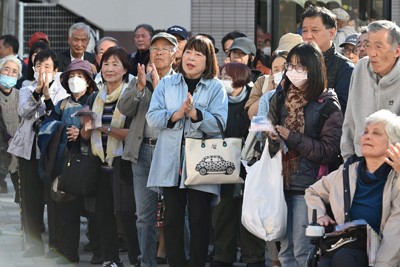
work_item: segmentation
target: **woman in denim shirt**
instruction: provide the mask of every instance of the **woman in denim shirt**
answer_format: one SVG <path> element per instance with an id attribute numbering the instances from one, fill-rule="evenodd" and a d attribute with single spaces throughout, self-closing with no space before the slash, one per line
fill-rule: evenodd
<path id="1" fill-rule="evenodd" d="M 146 118 L 149 126 L 160 130 L 149 174 L 148 187 L 163 193 L 165 202 L 166 222 L 164 230 L 165 241 L 170 267 L 195 266 L 205 266 L 207 256 L 209 228 L 209 221 L 211 214 L 211 202 L 213 197 L 219 197 L 220 185 L 207 185 L 185 186 L 186 172 L 184 156 L 184 137 L 202 138 L 203 132 L 210 136 L 214 136 L 219 134 L 217 118 L 225 129 L 226 124 L 228 105 L 227 96 L 221 82 L 216 79 L 218 68 L 214 48 L 210 40 L 202 36 L 197 36 L 190 39 L 185 47 L 179 69 L 180 74 L 164 77 L 155 88 Z M 189 213 L 190 237 L 190 258 L 187 266 L 184 251 L 184 220 L 187 205 Z"/>

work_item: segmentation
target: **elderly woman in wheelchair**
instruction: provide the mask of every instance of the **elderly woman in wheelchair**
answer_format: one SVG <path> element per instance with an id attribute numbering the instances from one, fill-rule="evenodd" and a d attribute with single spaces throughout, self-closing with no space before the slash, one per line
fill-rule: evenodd
<path id="1" fill-rule="evenodd" d="M 322 178 L 306 190 L 305 197 L 311 219 L 312 210 L 316 210 L 317 223 L 322 226 L 327 226 L 337 224 L 342 224 L 348 221 L 363 219 L 378 235 L 379 244 L 375 255 L 376 259 L 371 262 L 370 247 L 366 243 L 365 239 L 360 238 L 352 244 L 345 244 L 332 253 L 322 254 L 317 265 L 321 267 L 330 266 L 334 267 L 383 266 L 400 266 L 400 184 L 399 180 L 400 162 L 400 117 L 387 110 L 380 110 L 366 118 L 366 125 L 360 143 L 362 156 L 352 163 L 348 161 L 337 170 Z M 333 217 L 327 216 L 327 208 L 329 204 L 332 211 Z M 354 245 L 357 241 L 365 243 Z"/>

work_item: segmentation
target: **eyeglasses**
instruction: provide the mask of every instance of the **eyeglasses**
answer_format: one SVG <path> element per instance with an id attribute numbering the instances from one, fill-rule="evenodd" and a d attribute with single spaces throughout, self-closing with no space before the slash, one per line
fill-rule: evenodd
<path id="1" fill-rule="evenodd" d="M 168 48 L 164 47 L 164 48 L 151 47 L 149 48 L 150 52 L 154 52 L 158 53 L 165 54 L 169 52 L 173 52 L 174 49 L 172 48 Z"/>
<path id="2" fill-rule="evenodd" d="M 352 48 L 346 47 L 342 49 L 343 53 L 344 54 L 346 55 L 347 53 L 347 55 L 351 53 L 356 54 L 357 52 L 357 47 Z"/>
<path id="3" fill-rule="evenodd" d="M 306 67 L 301 64 L 294 65 L 290 63 L 286 62 L 285 64 L 284 62 L 284 68 L 288 71 L 292 71 L 294 69 L 299 73 L 301 73 L 305 71 Z"/>

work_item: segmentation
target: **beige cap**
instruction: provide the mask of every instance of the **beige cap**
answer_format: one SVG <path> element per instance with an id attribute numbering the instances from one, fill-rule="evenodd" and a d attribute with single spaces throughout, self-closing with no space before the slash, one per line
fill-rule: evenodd
<path id="1" fill-rule="evenodd" d="M 302 38 L 300 35 L 291 33 L 287 33 L 280 38 L 278 46 L 276 50 L 290 51 L 292 48 L 298 44 L 302 43 Z"/>
<path id="2" fill-rule="evenodd" d="M 349 15 L 346 11 L 341 8 L 334 8 L 336 9 L 332 9 L 332 13 L 335 14 L 337 19 L 340 20 L 344 21 L 348 21 L 350 20 L 350 16 Z"/>

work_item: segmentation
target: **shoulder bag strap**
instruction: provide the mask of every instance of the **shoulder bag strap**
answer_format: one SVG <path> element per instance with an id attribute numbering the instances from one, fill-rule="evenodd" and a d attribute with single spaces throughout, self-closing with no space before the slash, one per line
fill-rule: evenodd
<path id="1" fill-rule="evenodd" d="M 350 165 L 349 161 L 346 161 L 343 168 L 343 178 L 344 196 L 344 208 L 345 222 L 347 222 L 349 221 L 350 213 L 350 195 L 349 176 L 349 165 Z"/>
<path id="2" fill-rule="evenodd" d="M 355 162 L 361 160 L 361 157 L 356 157 L 358 156 L 354 155 L 350 157 L 349 157 L 345 163 L 344 162 L 343 171 L 343 177 L 344 197 L 344 208 L 345 222 L 351 221 L 350 220 L 350 207 L 351 209 L 350 202 L 351 198 L 350 194 L 349 175 L 349 166 Z"/>

